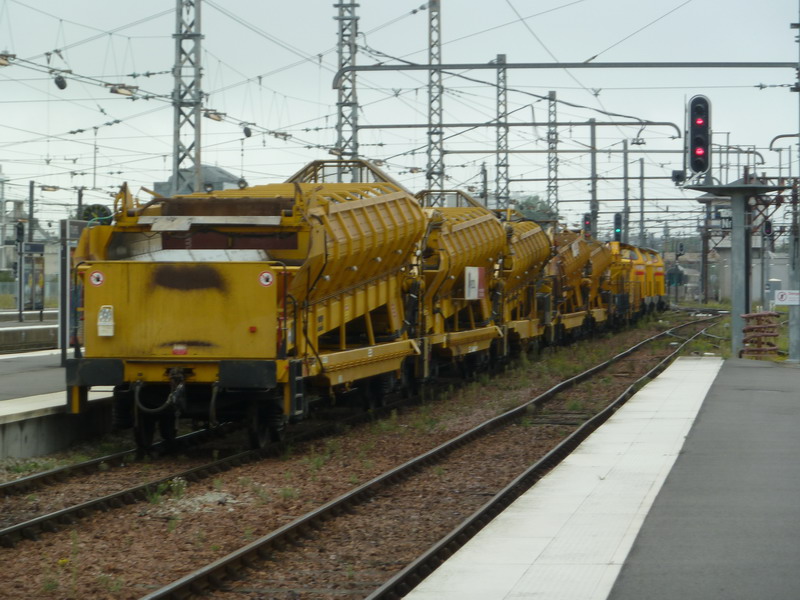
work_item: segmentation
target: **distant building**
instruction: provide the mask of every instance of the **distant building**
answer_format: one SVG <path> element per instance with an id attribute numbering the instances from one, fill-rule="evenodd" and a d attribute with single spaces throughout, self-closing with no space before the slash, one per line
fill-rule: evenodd
<path id="1" fill-rule="evenodd" d="M 730 300 L 732 279 L 730 270 L 731 260 L 731 238 L 732 216 L 729 198 L 705 194 L 697 198 L 698 202 L 708 206 L 709 250 L 708 264 L 709 268 L 709 300 Z M 762 235 L 757 233 L 750 236 L 749 262 L 750 274 L 750 296 L 751 302 L 767 307 L 775 289 L 785 288 L 789 273 L 789 261 L 786 253 L 777 253 L 770 250 L 768 245 L 763 250 L 764 255 L 762 261 Z M 700 258 L 698 255 L 696 263 L 692 265 L 699 269 Z M 690 257 L 681 258 L 682 263 Z M 762 280 L 762 264 L 764 275 Z"/>
<path id="2" fill-rule="evenodd" d="M 240 186 L 242 179 L 221 168 L 213 166 L 203 165 L 202 170 L 204 185 L 213 190 L 217 190 L 234 189 Z M 154 191 L 161 196 L 168 196 L 172 195 L 172 185 L 174 178 L 171 176 L 167 182 L 158 182 L 154 184 Z M 181 170 L 182 175 L 186 181 L 193 181 L 194 174 L 190 169 Z M 202 190 L 193 190 L 189 185 L 185 185 L 182 189 L 177 190 L 177 194 L 187 194 Z"/>

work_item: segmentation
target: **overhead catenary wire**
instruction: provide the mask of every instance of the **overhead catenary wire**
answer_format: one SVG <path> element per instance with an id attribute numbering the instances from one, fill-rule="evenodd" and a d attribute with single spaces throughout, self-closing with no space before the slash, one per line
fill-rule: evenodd
<path id="1" fill-rule="evenodd" d="M 334 102 L 314 102 L 313 96 L 320 97 L 318 91 L 313 94 L 298 93 L 292 94 L 279 86 L 269 86 L 272 92 L 283 95 L 284 100 L 280 101 L 289 107 L 275 112 L 278 116 L 275 120 L 253 119 L 249 106 L 243 104 L 240 109 L 231 111 L 230 118 L 220 125 L 205 123 L 204 131 L 209 143 L 203 142 L 204 149 L 208 148 L 210 161 L 219 160 L 221 165 L 241 167 L 239 163 L 244 162 L 245 169 L 258 171 L 257 160 L 250 160 L 251 152 L 253 157 L 259 156 L 253 151 L 261 148 L 262 136 L 276 141 L 270 145 L 299 153 L 290 156 L 303 157 L 298 160 L 304 160 L 306 155 L 302 154 L 305 150 L 326 152 L 330 146 L 326 139 L 333 138 L 326 133 L 332 131 L 330 120 L 333 115 L 331 111 L 324 111 L 326 105 L 333 108 Z M 119 161 L 129 159 L 120 158 L 123 143 L 113 141 L 121 138 L 119 134 L 128 131 L 127 126 L 135 126 L 140 130 L 127 138 L 132 141 L 148 137 L 147 132 L 153 129 L 148 115 L 160 116 L 156 113 L 147 113 L 133 121 L 133 117 L 127 115 L 120 105 L 115 104 L 114 116 L 107 119 L 97 119 L 89 118 L 85 120 L 86 124 L 70 124 L 69 131 L 84 129 L 84 133 L 48 136 L 49 129 L 45 127 L 27 129 L 35 134 L 35 129 L 41 129 L 42 136 L 35 138 L 39 141 L 49 140 L 56 147 L 67 147 L 71 138 L 82 138 L 82 150 L 92 149 L 92 138 L 96 125 L 101 127 L 98 137 L 98 147 L 101 155 L 105 155 L 110 159 L 107 165 L 103 165 L 106 170 L 124 169 L 126 164 Z M 394 132 L 371 137 L 364 147 L 376 158 L 394 157 L 391 164 L 400 170 L 419 165 L 419 146 L 415 144 L 414 136 Z M 259 82 L 257 77 L 246 78 L 247 70 L 238 68 L 241 64 L 227 60 L 227 53 L 219 52 L 214 54 L 221 62 L 214 67 L 227 70 L 226 76 L 215 80 L 211 77 L 207 82 L 219 81 L 219 85 L 211 85 L 208 92 L 213 100 L 226 90 L 234 90 L 238 86 L 266 86 L 270 81 L 265 78 Z M 491 119 L 492 99 L 488 93 L 481 100 L 481 94 L 468 95 L 465 86 L 458 86 L 455 80 L 451 80 L 452 86 L 445 92 L 454 99 L 450 105 L 454 115 L 461 111 L 462 106 L 470 105 L 478 112 L 483 114 L 487 120 Z M 377 109 L 391 101 L 394 89 L 370 85 L 365 81 L 365 89 L 376 92 L 372 96 L 366 95 L 362 109 L 365 113 L 363 123 L 380 123 L 380 118 L 367 114 L 373 106 Z M 163 132 L 153 131 L 151 146 L 139 155 L 141 159 L 136 164 L 146 164 L 148 160 L 157 161 L 165 152 L 159 152 L 158 145 L 165 149 L 169 147 L 168 138 L 162 135 Z M 417 89 L 401 89 L 398 94 L 405 110 L 420 112 L 424 109 L 425 98 L 423 93 L 419 93 L 421 87 L 417 85 Z M 242 143 L 240 129 L 237 124 L 240 119 L 249 122 L 255 121 L 259 123 L 256 129 L 259 138 L 248 141 L 245 147 L 246 156 L 241 162 L 238 157 L 234 160 L 229 160 L 233 153 L 241 151 Z M 313 64 L 315 68 L 329 72 L 326 67 L 330 65 L 329 53 L 321 61 L 319 53 L 315 54 L 305 45 L 301 48 L 292 43 L 301 54 L 303 59 L 294 63 L 298 67 L 302 64 Z M 397 8 L 397 15 L 377 27 L 367 27 L 367 33 L 371 33 L 381 28 L 396 27 L 392 30 L 393 34 L 398 31 L 401 24 L 406 25 L 405 19 L 411 19 L 414 12 Z M 474 172 L 470 173 L 463 171 L 479 163 L 480 157 L 470 161 L 463 161 L 457 166 L 453 164 L 453 168 L 460 168 L 463 172 L 454 174 L 458 179 L 474 177 Z M 315 110 L 312 104 L 322 108 L 317 113 L 326 112 L 316 117 L 306 118 L 311 115 L 292 110 L 299 102 L 308 102 L 310 107 L 309 114 Z M 486 137 L 476 131 L 470 131 L 454 137 L 449 142 L 457 148 L 465 145 L 455 145 L 468 137 L 478 140 Z M 519 138 L 512 146 L 527 143 L 537 143 L 530 132 L 519 132 Z M 123 128 L 116 126 L 121 131 L 112 131 L 112 127 L 103 127 L 104 123 L 110 122 L 115 118 L 120 118 Z M 91 152 L 80 152 L 84 155 L 76 166 L 80 169 L 86 169 L 86 164 L 79 164 L 92 159 Z M 519 168 L 528 169 L 537 162 L 532 158 L 521 160 Z M 277 132 L 291 134 L 291 138 L 283 139 L 272 137 L 269 132 Z M 52 102 L 55 108 L 62 101 L 53 93 L 50 100 L 44 100 L 40 102 Z M 272 51 L 277 55 L 279 50 L 281 56 L 290 51 L 275 44 Z M 581 2 L 570 2 L 548 10 L 558 10 L 563 8 L 581 4 Z M 143 147 L 132 143 L 131 154 L 134 158 Z M 3 6 L 7 10 L 9 5 L 25 6 L 24 2 L 10 1 Z M 396 156 L 397 152 L 403 150 L 402 143 L 408 143 L 406 155 Z M 574 162 L 565 160 L 562 164 L 566 167 L 572 164 L 582 166 L 577 158 Z M 107 103 L 110 98 L 97 99 L 97 103 L 110 107 Z M 655 168 L 658 163 L 648 157 L 645 162 Z M 253 32 L 262 40 L 268 41 L 262 47 L 274 43 L 257 33 Z M 60 41 L 57 46 L 64 48 L 76 46 Z M 444 46 L 456 41 L 460 38 L 454 37 L 444 41 Z M 514 86 L 517 89 L 531 93 L 533 88 Z M 518 25 L 519 19 L 509 22 L 504 26 L 509 27 Z M 596 110 L 590 107 L 573 108 L 573 111 Z M 34 139 L 25 142 L 28 148 L 35 148 Z M 84 109 L 91 109 L 92 98 L 83 101 L 87 103 Z M 229 5 L 216 2 L 226 10 L 234 12 Z M 126 77 L 135 78 L 136 73 L 128 69 Z M 481 88 L 493 84 L 490 82 L 476 83 Z M 483 32 L 479 31 L 470 34 L 473 40 Z M 225 98 L 226 107 L 237 105 Z M 5 146 L 6 150 L 13 147 L 14 142 L 9 141 Z M 148 83 L 147 88 L 159 90 L 158 86 Z M 49 78 L 49 73 L 42 73 L 44 82 Z M 174 14 L 173 10 L 167 10 L 160 15 Z M 464 104 L 456 104 L 456 97 L 460 97 Z M 90 71 L 76 68 L 77 73 Z M 97 40 L 104 43 L 103 36 L 98 36 Z M 661 137 L 661 132 L 652 132 L 656 136 Z M 300 58 L 301 55 L 293 54 L 292 58 Z M 151 172 L 159 172 L 159 169 L 151 168 Z M 567 147 L 572 142 L 562 141 Z M 59 148 L 54 154 L 64 153 Z M 262 172 L 277 170 L 266 168 Z M 281 61 L 274 61 L 273 64 L 279 65 Z M 106 81 L 105 75 L 98 78 Z M 235 14 L 239 18 L 245 18 L 240 14 Z M 236 23 L 235 19 L 229 19 L 231 23 Z M 159 79 L 153 78 L 155 82 L 159 84 Z M 376 99 L 378 94 L 385 97 Z M 603 141 L 601 145 L 605 146 L 608 142 Z M 580 186 L 570 186 L 579 190 Z M 225 17 L 216 20 L 226 21 Z M 298 38 L 286 38 L 294 41 Z M 279 36 L 286 37 L 279 31 Z M 79 68 L 82 63 L 75 63 Z M 159 104 L 168 105 L 167 101 Z M 534 17 L 527 15 L 526 19 Z M 142 173 L 148 171 L 145 167 Z M 100 71 L 92 70 L 95 74 Z M 28 59 L 32 55 L 27 53 Z M 16 124 L 8 120 L 11 125 Z M 166 39 L 170 36 L 161 36 Z M 146 67 L 146 64 L 137 66 Z M 229 74 L 236 73 L 235 77 Z M 116 33 L 115 38 L 120 39 Z M 290 65 L 286 68 L 294 68 Z M 463 83 L 469 83 L 462 79 Z M 4 109 L 8 105 L 4 103 Z M 232 67 L 236 64 L 237 68 Z"/>

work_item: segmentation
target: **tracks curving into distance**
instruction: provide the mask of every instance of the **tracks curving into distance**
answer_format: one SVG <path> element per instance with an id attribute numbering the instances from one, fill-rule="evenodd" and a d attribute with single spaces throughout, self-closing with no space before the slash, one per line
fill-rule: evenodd
<path id="1" fill-rule="evenodd" d="M 158 494 L 173 481 L 197 482 L 240 465 L 256 461 L 280 451 L 280 446 L 264 450 L 248 450 L 179 471 L 174 471 L 174 466 L 166 464 L 162 470 L 168 474 L 155 478 L 150 477 L 143 483 L 135 484 L 120 490 L 68 506 L 62 509 L 37 516 L 0 529 L 0 546 L 12 547 L 21 539 L 38 540 L 42 534 L 53 532 L 100 511 L 104 512 L 116 508 L 144 501 Z M 0 484 L 0 494 L 7 496 L 26 494 L 41 487 L 54 486 L 81 475 L 91 476 L 102 471 L 130 465 L 130 460 L 137 454 L 134 449 L 28 476 Z M 212 430 L 203 430 L 178 437 L 179 446 L 185 449 L 223 435 L 230 427 L 222 425 Z M 292 438 L 292 443 L 330 434 L 338 425 L 327 424 L 310 428 Z"/>
<path id="2" fill-rule="evenodd" d="M 366 413 L 353 413 L 338 417 L 337 421 L 306 422 L 285 441 L 274 445 L 264 450 L 247 450 L 178 471 L 168 463 L 160 465 L 159 470 L 166 474 L 160 477 L 147 477 L 144 482 L 131 485 L 132 480 L 122 490 L 117 482 L 111 485 L 116 491 L 73 504 L 64 508 L 5 525 L 0 516 L 0 546 L 12 547 L 22 539 L 37 541 L 44 534 L 57 531 L 99 511 L 103 512 L 139 502 L 146 501 L 159 494 L 173 482 L 182 481 L 194 483 L 239 466 L 261 460 L 266 457 L 279 455 L 285 448 L 291 445 L 325 437 L 338 431 L 344 426 L 349 426 L 372 419 L 374 415 Z M 0 483 L 0 497 L 21 496 L 43 488 L 59 486 L 70 480 L 81 476 L 92 477 L 98 474 L 131 465 L 137 450 L 129 450 L 110 455 Z M 217 439 L 238 428 L 232 424 L 223 424 L 213 429 L 194 432 L 177 438 L 178 448 L 184 450 L 193 448 L 211 439 Z M 388 411 L 394 406 L 388 404 L 383 410 Z M 160 443 L 155 445 L 154 450 L 159 451 Z M 131 476 L 130 480 L 138 478 Z"/>
<path id="3" fill-rule="evenodd" d="M 614 357 L 555 386 L 527 403 L 494 418 L 389 471 L 212 563 L 146 596 L 146 600 L 187 598 L 201 594 L 212 594 L 227 598 L 245 598 L 260 593 L 272 598 L 292 597 L 293 593 L 326 594 L 336 593 L 337 597 L 400 598 L 488 522 L 556 465 L 596 429 L 646 381 L 661 372 L 701 330 L 685 337 L 676 334 L 680 329 L 718 318 L 713 316 L 674 327 L 639 343 Z M 480 507 L 465 519 L 455 518 L 461 525 L 436 538 L 428 550 L 407 560 L 394 555 L 405 537 L 418 528 L 425 535 L 426 525 L 415 526 L 413 519 L 421 510 L 422 495 L 402 487 L 412 478 L 427 476 L 440 479 L 447 470 L 448 460 L 460 460 L 469 466 L 457 479 L 456 485 L 463 489 L 465 479 L 490 478 L 489 472 L 469 470 L 489 452 L 511 452 L 521 444 L 516 437 L 503 446 L 498 438 L 489 440 L 533 412 L 539 414 L 543 406 L 561 394 L 588 380 L 656 341 L 668 337 L 681 340 L 677 347 L 643 375 L 635 377 L 615 399 L 581 424 L 575 424 L 573 431 L 554 447 L 541 450 L 534 465 L 506 480 L 512 480 L 488 493 L 485 489 L 467 490 Z M 370 530 L 377 511 L 394 514 L 403 501 L 410 502 L 408 512 L 397 511 L 398 537 L 377 550 L 375 536 L 388 537 L 382 531 L 369 540 L 360 542 L 370 557 L 353 559 L 352 532 Z M 565 410 L 558 414 L 548 414 L 544 426 L 564 427 L 579 416 L 574 411 Z M 425 501 L 441 504 L 436 497 L 465 491 L 438 493 L 434 486 Z M 310 579 L 302 579 L 296 573 L 317 569 Z M 475 445 L 474 456 L 457 456 L 462 452 L 466 454 Z M 347 565 L 361 560 L 359 567 Z M 443 508 L 453 513 L 453 505 Z"/>

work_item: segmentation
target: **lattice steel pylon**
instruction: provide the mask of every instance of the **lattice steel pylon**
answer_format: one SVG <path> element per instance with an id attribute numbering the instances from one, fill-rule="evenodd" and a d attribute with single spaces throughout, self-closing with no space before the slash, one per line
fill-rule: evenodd
<path id="1" fill-rule="evenodd" d="M 336 132 L 337 132 L 336 152 L 344 159 L 356 159 L 359 153 L 358 142 L 358 104 L 356 86 L 356 70 L 344 72 L 338 91 Z M 338 22 L 338 68 L 340 73 L 346 67 L 355 66 L 357 53 L 358 17 L 356 13 L 357 3 L 352 0 L 348 2 L 341 2 L 333 6 L 338 9 L 338 14 L 335 18 Z M 338 173 L 338 182 L 343 180 L 344 172 L 340 169 Z"/>
<path id="2" fill-rule="evenodd" d="M 192 191 L 199 191 L 203 189 L 203 178 L 201 166 L 201 111 L 203 103 L 203 93 L 201 87 L 202 70 L 201 65 L 201 0 L 176 0 L 176 32 L 174 36 L 176 45 L 175 63 L 173 68 L 174 84 L 172 104 L 174 116 L 172 185 L 171 194 L 183 193 L 187 190 Z"/>
<path id="3" fill-rule="evenodd" d="M 506 55 L 500 54 L 496 57 L 497 71 L 497 117 L 496 140 L 497 150 L 495 202 L 498 209 L 507 209 L 510 198 L 509 185 L 509 163 L 508 140 L 509 133 L 508 120 L 507 89 L 507 82 Z"/>
<path id="4" fill-rule="evenodd" d="M 558 147 L 557 114 L 556 91 L 550 91 L 548 97 L 548 126 L 547 135 L 548 157 L 547 204 L 554 214 L 558 214 Z"/>
<path id="5" fill-rule="evenodd" d="M 445 170 L 444 160 L 443 97 L 444 93 L 441 69 L 430 68 L 428 82 L 429 110 L 428 116 L 427 181 L 427 188 L 435 192 L 444 190 Z M 434 67 L 442 64 L 441 45 L 441 23 L 440 0 L 432 0 L 428 3 L 429 21 L 429 66 Z M 441 205 L 443 201 L 443 194 L 432 193 L 429 197 L 430 204 L 436 206 Z"/>

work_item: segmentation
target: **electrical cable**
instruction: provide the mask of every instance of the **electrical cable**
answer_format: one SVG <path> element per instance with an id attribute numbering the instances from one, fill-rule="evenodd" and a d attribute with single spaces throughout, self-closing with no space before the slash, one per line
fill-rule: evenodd
<path id="1" fill-rule="evenodd" d="M 693 1 L 694 0 L 685 0 L 684 2 L 657 18 L 651 21 L 613 44 L 605 49 L 595 54 L 583 62 L 587 63 L 590 62 L 597 58 L 601 55 L 631 38 L 642 31 Z"/>

